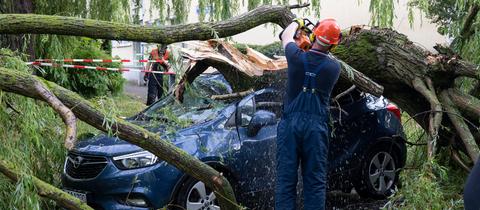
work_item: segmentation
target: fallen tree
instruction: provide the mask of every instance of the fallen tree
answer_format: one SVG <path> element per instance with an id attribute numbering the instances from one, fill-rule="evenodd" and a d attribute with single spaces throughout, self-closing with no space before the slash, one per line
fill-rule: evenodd
<path id="1" fill-rule="evenodd" d="M 478 137 L 479 117 L 477 110 L 480 105 L 475 97 L 463 92 L 460 88 L 459 83 L 462 78 L 480 79 L 480 73 L 477 66 L 461 60 L 456 55 L 434 54 L 414 45 L 406 36 L 389 29 L 372 29 L 354 28 L 351 32 L 343 41 L 335 53 L 339 58 L 357 69 L 361 69 L 363 73 L 384 87 L 384 96 L 393 101 L 412 116 L 415 116 L 415 121 L 425 129 L 429 135 L 428 154 L 431 159 L 435 153 L 437 142 L 444 146 L 449 145 L 467 155 L 468 159 L 461 160 L 460 165 L 471 165 L 477 160 L 479 153 L 479 141 Z M 424 120 L 426 114 L 429 120 Z"/>
<path id="2" fill-rule="evenodd" d="M 461 60 L 453 54 L 433 54 L 413 44 L 407 37 L 392 30 L 387 29 L 352 27 L 350 33 L 346 36 L 333 54 L 343 60 L 341 76 L 336 90 L 344 90 L 353 84 L 362 90 L 378 96 L 382 93 L 408 113 L 415 118 L 416 122 L 429 133 L 428 155 L 431 159 L 436 152 L 437 144 L 445 146 L 452 146 L 454 150 L 459 150 L 466 155 L 467 159 L 463 159 L 458 156 L 452 158 L 462 166 L 470 166 L 478 159 L 480 142 L 479 133 L 480 101 L 472 95 L 461 91 L 458 85 L 458 80 L 463 78 L 480 79 L 480 74 L 476 66 Z M 184 83 L 190 83 L 201 73 L 211 66 L 219 70 L 232 85 L 233 89 L 237 91 L 243 91 L 249 88 L 262 88 L 267 87 L 284 88 L 286 78 L 285 67 L 286 59 L 272 60 L 258 55 L 254 50 L 248 48 L 246 56 L 227 43 L 211 41 L 198 44 L 198 50 L 183 50 L 184 56 L 190 60 L 191 64 L 175 89 L 178 100 L 182 99 Z"/>
<path id="3" fill-rule="evenodd" d="M 452 158 L 468 168 L 478 155 L 478 111 L 475 97 L 461 92 L 454 81 L 458 78 L 467 77 L 478 80 L 480 78 L 476 67 L 453 56 L 447 55 L 434 55 L 417 47 L 404 36 L 391 30 L 354 28 L 342 42 L 335 55 L 362 73 L 346 68 L 339 85 L 353 83 L 365 91 L 378 95 L 382 93 L 410 114 L 429 134 L 429 158 L 434 157 L 437 139 L 447 145 L 452 139 L 455 152 L 459 151 L 468 155 L 468 159 L 463 158 L 457 154 Z M 82 36 L 98 38 L 143 41 L 167 44 L 187 40 L 203 40 L 234 35 L 264 23 L 271 22 L 284 27 L 291 22 L 293 15 L 287 6 L 263 6 L 249 12 L 229 20 L 216 23 L 200 23 L 157 28 L 119 24 L 107 22 L 55 16 L 25 15 L 0 15 L 0 33 L 14 34 L 23 33 L 43 33 Z M 52 83 L 46 82 L 36 77 L 10 69 L 0 68 L 0 89 L 41 100 L 45 100 L 41 93 L 31 85 L 37 82 L 52 93 L 80 119 L 103 131 L 113 130 L 117 131 L 118 136 L 149 151 L 188 174 L 204 182 L 217 193 L 223 209 L 238 209 L 231 187 L 223 175 L 177 148 L 157 135 L 117 118 L 112 129 L 104 126 L 105 115 L 79 96 Z M 260 87 L 256 84 L 283 84 L 285 76 L 280 76 L 283 71 L 273 71 L 261 76 L 238 71 L 237 66 L 216 61 L 219 69 L 226 68 L 231 71 L 225 75 L 230 75 L 238 81 L 234 88 L 240 90 L 248 86 Z M 206 66 L 213 63 L 198 64 L 199 70 L 191 70 L 196 75 Z M 430 119 L 425 122 L 419 113 L 426 113 Z M 226 54 L 237 53 L 227 47 Z M 448 118 L 443 116 L 447 112 Z"/>
<path id="4" fill-rule="evenodd" d="M 102 131 L 114 130 L 117 136 L 143 148 L 151 152 L 166 162 L 175 166 L 187 174 L 203 182 L 209 187 L 213 189 L 219 201 L 220 206 L 224 209 L 241 209 L 242 207 L 237 204 L 232 187 L 228 181 L 222 174 L 206 164 L 191 156 L 168 141 L 162 140 L 159 136 L 142 128 L 129 123 L 119 118 L 109 119 L 86 100 L 72 92 L 32 75 L 0 67 L 0 90 L 11 92 L 37 99 L 47 101 L 63 118 L 67 126 L 66 147 L 71 148 L 70 143 L 75 142 L 71 132 L 74 127 L 74 118 L 68 114 L 73 111 L 75 116 Z M 167 27 L 147 27 L 76 18 L 54 16 L 36 15 L 0 14 L 0 34 L 11 34 L 28 33 L 39 34 L 43 33 L 63 35 L 85 36 L 93 38 L 119 39 L 124 40 L 147 41 L 161 43 L 170 43 L 194 39 L 210 39 L 219 36 L 224 37 L 239 33 L 268 22 L 274 23 L 284 26 L 291 22 L 293 15 L 289 10 L 300 6 L 263 6 L 243 15 L 238 16 L 226 21 L 215 23 L 202 23 L 182 25 Z M 112 127 L 108 127 L 104 120 L 113 120 Z M 65 192 L 58 195 L 65 196 Z M 66 105 L 71 110 L 65 109 Z M 64 203 L 57 202 L 60 206 Z M 74 208 L 82 208 L 80 205 Z M 68 208 L 72 206 L 62 206 Z"/>
<path id="5" fill-rule="evenodd" d="M 158 134 L 152 133 L 145 129 L 127 122 L 119 117 L 112 119 L 108 117 L 89 102 L 77 94 L 72 92 L 53 83 L 45 81 L 38 77 L 26 73 L 0 67 L 0 89 L 8 92 L 12 92 L 43 101 L 47 101 L 44 96 L 44 92 L 38 90 L 38 86 L 43 87 L 40 89 L 47 89 L 57 98 L 61 101 L 62 105 L 67 107 L 80 119 L 96 128 L 105 132 L 112 131 L 120 138 L 124 139 L 149 151 L 165 161 L 197 179 L 203 181 L 206 185 L 211 187 L 217 195 L 222 206 L 228 209 L 238 209 L 241 207 L 236 204 L 234 193 L 227 179 L 219 172 L 207 165 L 175 146 L 170 141 L 162 140 Z M 104 123 L 106 119 L 112 123 Z M 64 203 L 58 203 L 60 206 Z M 110 128 L 107 124 L 111 124 Z M 70 206 L 63 206 L 67 208 Z"/>

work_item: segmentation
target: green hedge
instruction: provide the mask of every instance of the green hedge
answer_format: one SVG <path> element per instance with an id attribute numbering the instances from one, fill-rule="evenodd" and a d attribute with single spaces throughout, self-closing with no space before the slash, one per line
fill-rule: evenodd
<path id="1" fill-rule="evenodd" d="M 116 95 L 122 92 L 125 80 L 123 78 L 121 72 L 109 71 L 102 71 L 87 69 L 77 69 L 57 67 L 53 68 L 47 67 L 41 67 L 46 71 L 40 73 L 41 76 L 62 86 L 78 93 L 86 97 L 91 97 L 111 94 Z M 72 50 L 70 55 L 64 55 L 73 58 L 111 59 L 113 58 L 101 49 L 101 43 L 98 41 L 86 38 L 81 38 Z M 97 66 L 118 68 L 121 65 L 117 63 L 75 63 L 79 65 Z"/>

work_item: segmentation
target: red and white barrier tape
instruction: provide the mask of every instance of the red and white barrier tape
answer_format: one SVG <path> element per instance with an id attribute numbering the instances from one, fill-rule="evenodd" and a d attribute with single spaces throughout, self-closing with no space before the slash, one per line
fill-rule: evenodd
<path id="1" fill-rule="evenodd" d="M 34 61 L 37 62 L 47 63 L 62 62 L 68 63 L 73 62 L 77 62 L 96 63 L 128 63 L 132 62 L 149 63 L 161 63 L 166 62 L 162 59 L 149 60 L 145 59 L 138 60 L 118 59 L 38 59 Z"/>
<path id="2" fill-rule="evenodd" d="M 29 65 L 45 66 L 56 67 L 74 68 L 79 69 L 92 69 L 102 71 L 107 71 L 105 70 L 111 71 L 115 71 L 126 72 L 130 71 L 137 72 L 145 72 L 157 74 L 162 74 L 173 75 L 176 73 L 174 72 L 167 72 L 155 71 L 145 70 L 126 68 L 116 68 L 100 67 L 92 66 L 76 65 L 62 64 L 50 63 L 34 62 L 30 62 L 26 64 Z"/>

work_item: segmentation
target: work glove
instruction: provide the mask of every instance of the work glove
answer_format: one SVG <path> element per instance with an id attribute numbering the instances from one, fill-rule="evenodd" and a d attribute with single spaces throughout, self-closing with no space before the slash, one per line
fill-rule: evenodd
<path id="1" fill-rule="evenodd" d="M 305 27 L 305 20 L 302 18 L 295 18 L 294 21 L 295 22 L 299 23 L 298 24 L 297 30 L 299 28 Z"/>
<path id="2" fill-rule="evenodd" d="M 305 27 L 305 20 L 302 18 L 296 18 L 292 21 L 295 22 L 298 24 L 297 31 L 300 28 Z M 282 35 L 285 29 L 284 29 L 280 32 L 279 37 L 279 39 L 282 40 Z"/>

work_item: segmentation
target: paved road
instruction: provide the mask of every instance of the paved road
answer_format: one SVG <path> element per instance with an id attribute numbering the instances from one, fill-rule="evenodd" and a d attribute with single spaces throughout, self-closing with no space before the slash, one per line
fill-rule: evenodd
<path id="1" fill-rule="evenodd" d="M 137 83 L 126 82 L 124 88 L 124 93 L 135 98 L 144 102 L 144 103 L 146 102 L 147 94 L 147 86 L 138 86 Z"/>

